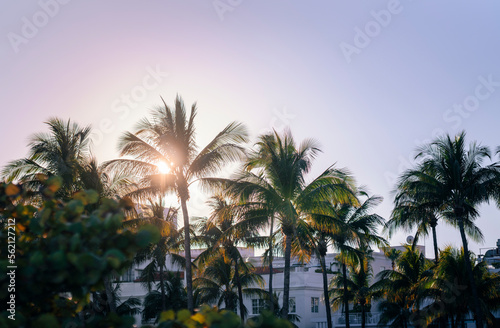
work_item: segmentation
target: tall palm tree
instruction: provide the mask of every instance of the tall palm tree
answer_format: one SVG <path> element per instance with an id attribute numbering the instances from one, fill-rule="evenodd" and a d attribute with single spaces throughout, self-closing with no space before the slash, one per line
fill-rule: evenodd
<path id="1" fill-rule="evenodd" d="M 172 263 L 182 267 L 185 267 L 185 258 L 177 254 L 180 250 L 182 246 L 182 232 L 176 230 L 173 220 L 177 213 L 175 209 L 170 208 L 165 216 L 165 211 L 162 202 L 161 196 L 157 202 L 151 201 L 150 208 L 141 220 L 145 223 L 152 224 L 158 228 L 161 236 L 159 242 L 150 244 L 138 252 L 133 261 L 138 264 L 149 262 L 143 270 L 141 274 L 140 279 L 144 286 L 151 292 L 153 283 L 158 279 L 161 299 L 161 309 L 166 310 L 167 296 L 166 289 L 165 276 L 167 269 L 167 256 L 169 256 Z"/>
<path id="2" fill-rule="evenodd" d="M 414 239 L 414 244 L 416 244 L 420 236 L 427 236 L 431 231 L 433 239 L 433 246 L 436 264 L 438 262 L 439 254 L 436 229 L 438 222 L 439 213 L 435 213 L 423 204 L 424 205 L 419 204 L 409 195 L 407 191 L 402 191 L 397 196 L 395 202 L 395 207 L 392 212 L 390 219 L 383 228 L 389 232 L 389 236 L 390 238 L 395 231 L 402 229 L 408 232 L 412 232 L 412 229 L 417 228 Z"/>
<path id="3" fill-rule="evenodd" d="M 96 159 L 91 156 L 90 144 L 91 130 L 90 126 L 82 127 L 70 120 L 64 121 L 58 118 L 51 118 L 46 122 L 50 132 L 34 134 L 30 140 L 28 157 L 10 162 L 2 171 L 2 176 L 8 181 L 18 180 L 37 195 L 39 190 L 41 181 L 36 175 L 41 174 L 48 176 L 58 176 L 62 178 L 61 188 L 57 192 L 57 196 L 63 199 L 69 199 L 77 190 L 90 189 L 96 191 L 100 199 L 106 198 L 117 197 L 123 193 L 130 181 L 126 175 L 109 175 L 98 164 Z M 109 307 L 112 313 L 117 311 L 112 291 L 112 285 L 109 275 L 103 279 Z M 86 210 L 90 212 L 99 206 L 100 201 L 87 206 Z"/>
<path id="4" fill-rule="evenodd" d="M 465 141 L 465 131 L 453 138 L 447 136 L 437 139 L 431 143 L 420 148 L 415 158 L 420 161 L 416 168 L 404 172 L 400 178 L 397 187 L 398 193 L 408 193 L 420 204 L 432 212 L 436 211 L 459 229 L 465 254 L 469 254 L 468 243 L 466 235 L 468 230 L 473 233 L 478 228 L 472 223 L 479 215 L 477 209 L 478 205 L 498 196 L 500 187 L 500 166 L 498 162 L 488 165 L 484 165 L 485 160 L 491 158 L 489 148 L 472 143 L 467 147 Z M 469 255 L 465 256 L 467 265 L 466 269 L 468 273 L 473 299 L 476 327 L 483 328 L 484 317 L 479 303 Z"/>
<path id="5" fill-rule="evenodd" d="M 439 210 L 430 207 L 426 199 L 422 199 L 420 194 L 414 194 L 420 191 L 412 189 L 399 189 L 394 201 L 395 206 L 391 214 L 391 218 L 383 228 L 389 232 L 389 237 L 396 231 L 400 229 L 410 232 L 416 227 L 416 231 L 413 244 L 416 245 L 420 236 L 426 236 L 432 233 L 434 254 L 435 254 L 435 263 L 437 263 L 439 258 L 439 253 L 436 228 L 439 220 L 443 220 L 447 223 L 453 225 L 453 221 L 450 222 L 447 217 L 442 215 Z M 467 225 L 465 231 L 467 235 L 475 241 L 480 241 L 483 237 L 481 232 L 472 222 L 468 220 L 463 224 Z M 426 183 L 425 178 L 420 181 L 424 184 Z"/>
<path id="6" fill-rule="evenodd" d="M 203 264 L 209 261 L 211 256 L 217 256 L 221 251 L 234 267 L 234 278 L 238 293 L 238 303 L 240 307 L 240 316 L 243 323 L 245 319 L 242 285 L 240 279 L 240 271 L 248 271 L 237 245 L 243 243 L 247 245 L 253 239 L 258 239 L 257 231 L 248 228 L 244 221 L 242 223 L 242 213 L 245 209 L 245 207 L 219 194 L 212 197 L 208 202 L 211 209 L 211 215 L 208 219 L 204 218 L 200 218 L 198 222 L 200 238 L 202 242 L 207 249 L 201 253 L 195 261 Z"/>
<path id="7" fill-rule="evenodd" d="M 371 305 L 372 295 L 377 294 L 372 285 L 370 285 L 372 276 L 372 269 L 370 263 L 373 259 L 370 255 L 372 251 L 365 247 L 365 249 L 362 249 L 359 257 L 359 261 L 355 262 L 350 261 L 347 265 L 350 273 L 346 276 L 341 272 L 337 272 L 333 279 L 331 280 L 329 294 L 332 294 L 332 306 L 335 310 L 345 305 L 345 299 L 354 303 L 354 308 L 358 308 L 361 313 L 361 327 L 365 328 L 366 324 L 366 313 Z M 345 293 L 345 285 L 347 285 L 348 294 Z"/>
<path id="8" fill-rule="evenodd" d="M 91 131 L 90 126 L 82 127 L 70 120 L 64 121 L 58 118 L 50 118 L 46 123 L 49 128 L 50 133 L 38 133 L 33 135 L 30 139 L 28 157 L 10 162 L 2 169 L 2 178 L 8 181 L 20 181 L 25 186 L 31 190 L 37 192 L 41 186 L 40 180 L 36 177 L 39 173 L 49 176 L 58 176 L 62 178 L 62 187 L 57 191 L 57 196 L 67 200 L 74 192 L 81 189 L 79 183 L 79 171 L 84 164 L 88 162 L 90 137 Z"/>
<path id="9" fill-rule="evenodd" d="M 151 290 L 146 296 L 143 303 L 142 319 L 146 321 L 153 319 L 158 322 L 161 312 L 172 309 L 172 310 L 177 311 L 186 308 L 187 304 L 187 296 L 183 285 L 183 281 L 178 272 L 166 271 L 162 280 L 163 288 L 159 288 L 164 292 L 160 292 L 157 290 Z M 165 298 L 164 293 L 169 297 Z"/>
<path id="10" fill-rule="evenodd" d="M 197 180 L 219 172 L 224 164 L 242 158 L 244 151 L 240 144 L 247 141 L 247 131 L 241 124 L 234 122 L 228 125 L 220 132 L 202 149 L 198 150 L 195 140 L 195 128 L 196 104 L 192 105 L 190 113 L 187 113 L 181 98 L 177 96 L 174 109 L 163 102 L 164 106 L 153 111 L 151 119 L 145 118 L 139 122 L 135 133 L 126 132 L 120 140 L 119 147 L 121 156 L 130 156 L 134 159 L 119 159 L 108 162 L 107 166 L 123 171 L 131 173 L 141 177 L 140 188 L 128 195 L 138 199 L 145 199 L 151 196 L 172 192 L 176 194 L 180 202 L 184 224 L 184 247 L 186 266 L 186 281 L 188 297 L 188 307 L 190 311 L 194 310 L 192 287 L 192 274 L 190 242 L 189 215 L 187 205 L 190 195 L 189 187 Z M 161 172 L 157 165 L 169 167 L 169 172 Z"/>
<path id="11" fill-rule="evenodd" d="M 226 257 L 223 250 L 219 249 L 217 253 L 212 256 L 204 265 L 200 267 L 200 275 L 193 280 L 196 287 L 196 292 L 201 303 L 211 304 L 215 304 L 220 308 L 224 302 L 225 309 L 235 312 L 239 306 L 245 315 L 247 311 L 246 306 L 242 306 L 238 289 L 240 288 L 243 295 L 248 297 L 253 296 L 257 296 L 264 299 L 266 293 L 263 289 L 253 286 L 259 286 L 263 285 L 263 280 L 261 276 L 253 272 L 252 266 L 248 263 L 244 266 L 242 265 L 235 267 L 230 258 Z M 236 278 L 238 275 L 238 283 L 241 287 L 237 287 Z M 237 274 L 235 270 L 236 267 L 239 271 Z"/>
<path id="12" fill-rule="evenodd" d="M 235 183 L 230 184 L 229 193 L 238 195 L 243 199 L 249 199 L 255 202 L 264 203 L 270 217 L 277 222 L 284 238 L 284 278 L 282 318 L 288 318 L 290 282 L 290 264 L 292 249 L 292 242 L 296 233 L 297 222 L 312 210 L 312 204 L 321 199 L 332 199 L 338 202 L 349 202 L 353 197 L 353 192 L 348 187 L 352 180 L 347 172 L 330 167 L 310 183 L 306 183 L 306 175 L 310 170 L 314 159 L 320 150 L 314 140 L 305 140 L 299 146 L 295 142 L 289 130 L 280 135 L 276 132 L 260 136 L 255 149 L 249 156 L 246 166 L 246 170 L 237 177 Z"/>
<path id="13" fill-rule="evenodd" d="M 315 224 L 328 233 L 328 237 L 333 247 L 339 252 L 338 259 L 342 268 L 344 309 L 346 321 L 346 328 L 350 328 L 349 313 L 349 294 L 347 278 L 347 267 L 348 263 L 361 263 L 363 252 L 359 251 L 371 245 L 383 246 L 388 244 L 383 238 L 379 236 L 377 230 L 384 222 L 383 218 L 376 214 L 372 213 L 373 208 L 382 202 L 382 197 L 378 196 L 373 196 L 369 197 L 365 192 L 359 190 L 359 196 L 366 198 L 359 205 L 345 204 L 341 204 L 334 202 L 326 203 L 321 214 L 314 215 Z"/>
<path id="14" fill-rule="evenodd" d="M 426 259 L 424 255 L 418 249 L 414 248 L 410 245 L 406 245 L 405 250 L 401 255 L 396 262 L 396 270 L 384 270 L 378 274 L 379 280 L 374 284 L 373 289 L 384 293 L 384 298 L 379 304 L 378 308 L 382 313 L 379 324 L 387 325 L 389 322 L 391 327 L 400 327 L 407 328 L 411 324 L 416 327 L 421 326 L 422 318 L 422 313 L 419 312 L 423 301 L 426 295 L 427 279 L 432 276 L 432 262 Z"/>
<path id="15" fill-rule="evenodd" d="M 466 288 L 468 281 L 464 249 L 455 249 L 448 245 L 443 251 L 439 262 L 435 269 L 433 280 L 433 286 L 436 290 L 433 296 L 436 301 L 428 306 L 429 310 L 430 319 L 435 319 L 442 318 L 451 321 L 452 328 L 456 328 L 460 324 L 465 327 L 466 314 L 473 312 L 471 289 Z M 478 295 L 483 313 L 487 314 L 486 319 L 489 325 L 493 324 L 494 318 L 492 311 L 500 309 L 500 275 L 488 271 L 486 262 L 476 262 L 473 257 L 470 262 L 474 263 L 472 269 L 478 292 Z"/>

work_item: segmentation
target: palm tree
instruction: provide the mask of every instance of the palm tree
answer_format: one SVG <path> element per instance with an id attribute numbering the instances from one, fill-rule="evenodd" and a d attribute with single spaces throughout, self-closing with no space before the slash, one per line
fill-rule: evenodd
<path id="1" fill-rule="evenodd" d="M 377 275 L 379 279 L 373 286 L 373 290 L 383 292 L 385 297 L 379 304 L 379 309 L 382 313 L 379 324 L 387 325 L 389 322 L 391 327 L 401 327 L 408 328 L 409 323 L 415 326 L 421 326 L 422 320 L 421 305 L 426 296 L 427 278 L 432 276 L 432 262 L 426 259 L 422 253 L 417 249 L 409 245 L 405 245 L 405 250 L 396 262 L 396 270 L 384 270 Z"/>
<path id="2" fill-rule="evenodd" d="M 8 181 L 18 180 L 37 195 L 42 181 L 36 176 L 42 174 L 48 176 L 58 176 L 62 178 L 62 186 L 57 192 L 57 196 L 63 199 L 69 199 L 72 194 L 83 189 L 91 189 L 97 192 L 100 199 L 120 196 L 131 181 L 124 175 L 108 175 L 98 164 L 96 159 L 91 156 L 90 145 L 91 127 L 82 127 L 70 120 L 64 121 L 58 118 L 50 118 L 46 123 L 49 127 L 50 133 L 39 133 L 32 136 L 30 140 L 28 157 L 10 162 L 2 171 L 3 177 Z M 111 279 L 106 275 L 104 282 L 109 307 L 112 313 L 117 311 L 112 291 Z M 99 206 L 100 201 L 91 205 L 87 205 L 86 210 L 90 212 Z"/>
<path id="3" fill-rule="evenodd" d="M 92 299 L 82 312 L 83 316 L 86 313 L 97 313 L 101 315 L 105 316 L 110 313 L 115 313 L 121 316 L 132 316 L 140 312 L 140 308 L 141 302 L 138 298 L 130 297 L 125 300 L 118 305 L 115 303 L 118 298 L 119 300 L 120 290 L 120 285 L 116 284 L 114 288 L 112 288 L 112 303 L 110 302 L 109 296 L 107 292 L 98 291 L 92 292 Z M 113 311 L 111 305 L 113 303 L 115 309 Z"/>
<path id="4" fill-rule="evenodd" d="M 178 211 L 169 207 L 166 218 L 164 215 L 165 211 L 162 202 L 162 197 L 156 202 L 151 201 L 149 212 L 141 220 L 145 223 L 153 224 L 159 229 L 161 236 L 160 240 L 156 244 L 151 244 L 137 252 L 133 262 L 138 264 L 149 262 L 147 266 L 142 270 L 140 279 L 144 286 L 151 292 L 153 283 L 158 279 L 159 281 L 158 286 L 160 290 L 161 306 L 161 310 L 167 310 L 167 297 L 165 277 L 165 273 L 167 270 L 167 256 L 169 256 L 172 263 L 184 267 L 185 263 L 185 259 L 181 256 L 177 254 L 180 250 L 182 246 L 182 232 L 176 230 L 173 220 Z"/>
<path id="5" fill-rule="evenodd" d="M 400 229 L 410 232 L 416 227 L 417 231 L 414 238 L 414 244 L 416 244 L 420 236 L 426 236 L 430 233 L 429 229 L 431 230 L 433 239 L 433 246 L 435 257 L 435 263 L 438 263 L 439 253 L 437 239 L 436 227 L 438 223 L 438 219 L 439 213 L 434 212 L 427 207 L 425 203 L 423 205 L 419 204 L 411 197 L 407 191 L 403 191 L 397 194 L 395 202 L 395 207 L 392 212 L 390 219 L 383 228 L 389 232 L 389 237 L 391 237 L 394 232 Z"/>
<path id="6" fill-rule="evenodd" d="M 317 202 L 321 199 L 332 199 L 338 202 L 347 202 L 354 198 L 352 191 L 348 187 L 353 179 L 344 171 L 330 167 L 310 183 L 306 183 L 305 176 L 310 170 L 314 159 L 320 150 L 314 140 L 306 140 L 297 146 L 290 132 L 286 131 L 281 136 L 277 132 L 260 136 L 255 149 L 248 159 L 246 165 L 246 170 L 240 174 L 230 186 L 228 192 L 241 198 L 262 203 L 272 219 L 277 222 L 284 238 L 284 255 L 285 261 L 282 318 L 287 318 L 289 309 L 290 265 L 292 246 L 298 222 L 312 210 L 312 204 Z"/>
<path id="7" fill-rule="evenodd" d="M 62 178 L 62 187 L 57 191 L 57 196 L 63 199 L 67 199 L 76 191 L 81 189 L 79 183 L 79 171 L 84 164 L 88 162 L 90 137 L 91 131 L 90 127 L 82 127 L 70 120 L 64 121 L 58 118 L 50 118 L 46 123 L 51 131 L 48 133 L 39 133 L 35 134 L 31 137 L 29 145 L 30 149 L 27 157 L 22 159 L 11 161 L 2 170 L 2 178 L 8 181 L 20 181 L 26 187 L 33 191 L 37 192 L 41 186 L 41 182 L 37 177 L 38 174 L 43 174 L 47 176 L 58 176 Z"/>
<path id="8" fill-rule="evenodd" d="M 349 315 L 349 294 L 347 278 L 347 266 L 349 262 L 360 263 L 362 256 L 360 250 L 372 244 L 379 246 L 386 245 L 386 241 L 376 233 L 379 226 L 383 225 L 383 218 L 376 214 L 372 213 L 373 208 L 382 202 L 382 198 L 378 196 L 373 196 L 369 197 L 365 192 L 359 191 L 360 197 L 367 197 L 360 205 L 345 204 L 341 204 L 334 202 L 324 203 L 322 213 L 313 215 L 315 225 L 328 234 L 328 237 L 333 247 L 339 252 L 338 259 L 342 267 L 344 308 L 346 320 L 346 328 L 350 328 Z"/>
<path id="9" fill-rule="evenodd" d="M 199 152 L 195 140 L 195 128 L 196 104 L 192 106 L 188 116 L 181 97 L 176 97 L 175 108 L 171 108 L 163 102 L 164 106 L 152 111 L 152 119 L 145 118 L 138 123 L 136 133 L 126 132 L 120 141 L 119 146 L 121 156 L 130 156 L 134 159 L 119 159 L 108 162 L 108 166 L 123 172 L 128 172 L 141 177 L 140 188 L 129 194 L 132 198 L 145 199 L 154 195 L 162 195 L 167 192 L 175 192 L 180 202 L 184 223 L 184 247 L 186 267 L 186 281 L 188 297 L 188 307 L 191 313 L 194 309 L 192 287 L 192 272 L 190 242 L 189 217 L 187 203 L 190 197 L 189 188 L 195 181 L 216 173 L 228 162 L 240 159 L 244 155 L 244 150 L 239 144 L 247 141 L 246 129 L 239 123 L 232 123 L 228 125 L 220 132 Z M 169 172 L 161 172 L 158 166 L 163 167 L 169 166 Z"/>
<path id="10" fill-rule="evenodd" d="M 129 192 L 134 184 L 131 176 L 122 172 L 119 174 L 113 174 L 110 172 L 106 171 L 103 165 L 99 165 L 95 157 L 89 156 L 87 161 L 80 166 L 78 173 L 79 179 L 79 183 L 82 189 L 86 190 L 90 189 L 96 191 L 99 197 L 99 201 L 96 204 L 97 207 L 101 202 L 101 200 L 106 198 L 121 199 Z"/>
<path id="11" fill-rule="evenodd" d="M 366 248 L 361 250 L 359 262 L 348 262 L 349 272 L 347 276 L 340 272 L 336 273 L 336 276 L 331 280 L 330 289 L 328 293 L 332 295 L 332 305 L 335 310 L 345 305 L 345 298 L 354 303 L 354 309 L 358 308 L 361 313 L 361 327 L 365 328 L 366 324 L 366 313 L 370 307 L 372 296 L 376 293 L 370 284 L 372 276 L 372 269 L 370 263 L 373 259 L 370 255 L 372 251 L 365 247 Z M 345 285 L 347 285 L 348 293 L 345 293 Z"/>
<path id="12" fill-rule="evenodd" d="M 224 302 L 225 309 L 235 312 L 239 306 L 246 316 L 247 309 L 241 303 L 240 297 L 238 295 L 239 289 L 235 280 L 238 275 L 238 283 L 241 287 L 242 294 L 246 296 L 257 296 L 263 299 L 266 293 L 263 289 L 254 286 L 263 285 L 263 280 L 261 276 L 253 272 L 253 268 L 250 263 L 238 266 L 239 271 L 237 274 L 231 259 L 226 257 L 223 250 L 219 248 L 218 254 L 214 254 L 201 268 L 199 276 L 193 280 L 198 298 L 201 303 L 211 304 L 215 304 L 220 308 Z"/>
<path id="13" fill-rule="evenodd" d="M 181 310 L 187 306 L 187 298 L 186 291 L 183 286 L 183 281 L 178 272 L 165 271 L 162 281 L 163 287 L 159 288 L 164 292 L 160 292 L 157 290 L 151 290 L 146 296 L 143 303 L 143 309 L 142 314 L 143 320 L 147 321 L 155 318 L 155 323 L 158 322 L 161 312 L 167 310 L 171 309 L 175 311 Z M 169 297 L 165 297 L 166 294 Z"/>
<path id="14" fill-rule="evenodd" d="M 453 328 L 457 328 L 460 322 L 463 327 L 465 324 L 465 316 L 473 311 L 471 290 L 467 289 L 468 279 L 466 267 L 465 254 L 463 249 L 458 250 L 449 246 L 443 250 L 439 263 L 436 267 L 433 279 L 434 293 L 435 302 L 427 307 L 431 319 L 449 319 Z M 500 277 L 498 274 L 489 272 L 486 266 L 486 262 L 477 262 L 472 257 L 470 262 L 475 263 L 472 269 L 478 292 L 478 295 L 483 313 L 487 314 L 486 319 L 489 325 L 493 325 L 494 317 L 491 311 L 496 310 L 500 308 Z M 441 311 L 433 311 L 433 309 L 440 309 Z"/>
<path id="15" fill-rule="evenodd" d="M 211 209 L 211 215 L 208 219 L 204 218 L 200 218 L 198 223 L 201 239 L 204 245 L 209 247 L 201 253 L 195 261 L 199 262 L 203 264 L 210 260 L 210 257 L 222 252 L 227 259 L 234 265 L 234 278 L 238 293 L 238 303 L 240 307 L 240 316 L 243 323 L 245 316 L 242 286 L 240 280 L 240 266 L 245 271 L 246 264 L 239 251 L 237 245 L 242 242 L 248 245 L 250 240 L 254 239 L 258 239 L 257 231 L 248 228 L 244 221 L 241 220 L 245 207 L 228 199 L 219 194 L 212 197 L 209 202 L 209 206 Z"/>
<path id="16" fill-rule="evenodd" d="M 390 260 L 391 260 L 391 266 L 393 271 L 395 270 L 395 266 L 396 260 L 400 257 L 401 253 L 401 251 L 394 248 L 383 248 L 384 253 L 386 257 Z"/>
<path id="17" fill-rule="evenodd" d="M 397 187 L 399 193 L 407 193 L 413 197 L 418 204 L 424 206 L 431 212 L 438 212 L 450 222 L 459 229 L 465 254 L 466 268 L 473 297 L 474 310 L 477 327 L 483 328 L 484 319 L 477 295 L 477 289 L 473 277 L 466 233 L 477 233 L 478 229 L 473 222 L 479 215 L 477 209 L 478 205 L 498 196 L 500 187 L 500 166 L 499 162 L 488 165 L 483 165 L 484 161 L 490 157 L 490 150 L 473 142 L 466 148 L 464 131 L 453 139 L 449 136 L 439 138 L 419 149 L 416 159 L 421 161 L 415 169 L 408 170 L 400 177 Z"/>

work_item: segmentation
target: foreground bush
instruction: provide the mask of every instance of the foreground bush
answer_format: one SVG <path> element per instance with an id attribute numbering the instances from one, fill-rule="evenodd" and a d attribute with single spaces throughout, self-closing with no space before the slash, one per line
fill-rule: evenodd
<path id="1" fill-rule="evenodd" d="M 0 220 L 1 224 L 0 239 L 2 245 L 0 263 L 1 270 L 7 270 L 10 275 L 2 274 L 0 280 L 0 300 L 14 300 L 7 310 L 3 306 L 0 327 L 61 327 L 65 328 L 90 327 L 130 327 L 133 323 L 133 318 L 114 315 L 103 317 L 98 313 L 81 311 L 89 303 L 91 292 L 104 289 L 104 280 L 113 274 L 119 274 L 130 265 L 130 262 L 137 250 L 159 239 L 159 233 L 154 227 L 144 227 L 136 233 L 122 227 L 123 208 L 129 204 L 108 199 L 103 200 L 98 204 L 98 194 L 93 191 L 82 191 L 74 194 L 71 200 L 66 203 L 54 198 L 61 185 L 61 179 L 41 177 L 43 198 L 39 206 L 24 205 L 28 196 L 21 185 L 0 183 Z"/>
<path id="2" fill-rule="evenodd" d="M 238 328 L 242 327 L 249 328 L 293 328 L 292 324 L 286 320 L 280 319 L 274 316 L 269 312 L 265 312 L 258 316 L 250 319 L 242 326 L 239 316 L 235 313 L 231 311 L 219 311 L 215 308 L 211 308 L 206 306 L 201 309 L 201 311 L 193 315 L 187 310 L 178 311 L 177 313 L 172 310 L 161 313 L 159 328 Z"/>

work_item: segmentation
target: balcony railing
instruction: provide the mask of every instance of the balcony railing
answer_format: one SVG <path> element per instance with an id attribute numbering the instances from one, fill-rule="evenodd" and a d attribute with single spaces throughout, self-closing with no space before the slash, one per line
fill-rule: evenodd
<path id="1" fill-rule="evenodd" d="M 367 327 L 374 327 L 378 324 L 380 317 L 380 313 L 365 313 L 365 322 Z M 345 315 L 341 314 L 342 315 L 333 315 L 332 319 L 333 323 L 333 327 L 338 328 L 345 327 Z M 350 314 L 349 317 L 350 325 L 354 327 L 361 326 L 362 317 L 360 313 L 356 313 L 354 314 Z M 327 324 L 326 319 L 322 320 L 317 320 L 317 319 L 312 321 L 315 323 L 315 328 L 326 328 Z"/>

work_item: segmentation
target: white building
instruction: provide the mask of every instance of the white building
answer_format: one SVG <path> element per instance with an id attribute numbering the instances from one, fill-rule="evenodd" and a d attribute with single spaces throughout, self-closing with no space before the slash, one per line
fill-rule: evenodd
<path id="1" fill-rule="evenodd" d="M 479 255 L 479 261 L 485 261 L 488 265 L 489 270 L 493 272 L 500 273 L 500 239 L 498 239 L 496 244 L 497 248 L 492 248 L 486 251 L 487 252 L 483 255 Z"/>
<path id="2" fill-rule="evenodd" d="M 291 262 L 290 285 L 290 313 L 297 314 L 300 318 L 300 322 L 296 323 L 299 328 L 321 328 L 326 327 L 326 312 L 323 300 L 323 292 L 322 275 L 318 259 L 312 258 L 308 264 L 302 264 L 293 258 Z M 132 268 L 122 276 L 120 301 L 124 301 L 130 297 L 136 297 L 143 301 L 148 291 L 137 281 L 143 266 Z M 284 276 L 282 272 L 284 267 L 284 259 L 278 257 L 273 260 L 273 268 L 278 272 L 273 274 L 273 290 L 283 297 L 283 282 Z M 373 259 L 371 263 L 374 277 L 381 271 L 391 268 L 391 261 L 381 252 L 372 252 Z M 249 317 L 258 315 L 265 304 L 264 300 L 245 298 L 244 303 L 248 310 Z M 243 256 L 257 268 L 262 267 L 262 258 L 254 256 L 253 248 L 239 250 Z M 335 259 L 336 254 L 326 254 L 326 266 L 335 272 L 340 269 L 338 263 Z M 372 305 L 372 310 L 367 319 L 367 327 L 375 327 L 379 318 L 375 305 Z M 334 322 L 334 327 L 345 327 L 343 316 L 338 312 L 331 315 Z M 351 313 L 350 320 L 352 327 L 360 326 L 360 315 Z M 268 270 L 267 273 L 261 274 L 265 282 L 263 289 L 267 290 L 269 275 Z M 192 257 L 196 258 L 202 250 L 192 249 Z M 141 324 L 141 317 L 136 315 L 136 324 Z M 179 268 L 169 268 L 173 271 L 179 271 Z M 329 281 L 333 275 L 329 274 Z"/>

